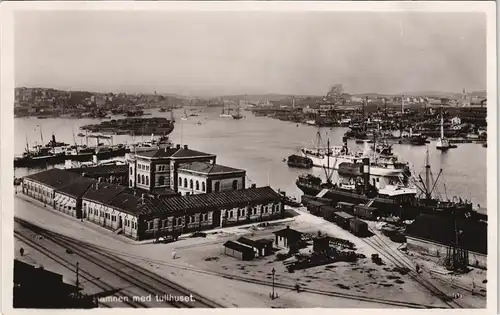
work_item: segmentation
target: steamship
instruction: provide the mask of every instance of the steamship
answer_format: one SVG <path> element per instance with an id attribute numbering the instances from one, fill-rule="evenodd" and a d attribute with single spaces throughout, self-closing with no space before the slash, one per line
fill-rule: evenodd
<path id="1" fill-rule="evenodd" d="M 427 153 L 425 182 L 419 175 L 419 182 L 411 183 L 409 178 L 390 179 L 388 183 L 383 181 L 379 182 L 374 180 L 370 181 L 370 158 L 363 158 L 361 170 L 362 176 L 352 179 L 350 183 L 332 183 L 331 178 L 332 174 L 325 169 L 327 181 L 323 182 L 320 178 L 310 174 L 300 175 L 296 182 L 297 187 L 307 196 L 327 199 L 334 205 L 340 202 L 348 202 L 377 208 L 381 215 L 391 215 L 406 219 L 413 219 L 421 213 L 455 216 L 470 219 L 487 220 L 487 216 L 481 214 L 473 210 L 471 201 L 455 197 L 451 200 L 442 200 L 432 197 L 436 183 L 429 183 L 430 169 Z"/>

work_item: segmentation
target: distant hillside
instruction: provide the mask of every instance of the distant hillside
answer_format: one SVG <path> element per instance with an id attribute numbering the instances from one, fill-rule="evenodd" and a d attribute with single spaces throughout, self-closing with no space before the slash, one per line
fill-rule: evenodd
<path id="1" fill-rule="evenodd" d="M 264 101 L 281 101 L 290 99 L 293 97 L 298 98 L 313 97 L 317 97 L 319 96 L 307 95 L 300 95 L 274 94 L 248 94 L 244 95 L 232 95 L 220 96 L 225 100 L 229 100 L 234 101 L 238 100 L 249 101 L 263 102 Z"/>

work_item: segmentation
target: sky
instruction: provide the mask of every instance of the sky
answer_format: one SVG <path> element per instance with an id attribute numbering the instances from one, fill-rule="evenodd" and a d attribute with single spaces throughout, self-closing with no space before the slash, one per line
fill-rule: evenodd
<path id="1" fill-rule="evenodd" d="M 44 87 L 101 92 L 157 93 L 175 93 L 187 95 L 276 94 L 325 95 L 331 86 L 342 83 L 347 93 L 371 93 L 396 94 L 404 92 L 432 91 L 453 92 L 486 90 L 486 21 L 483 13 L 421 13 L 328 12 L 212 12 L 50 11 L 16 12 L 14 33 L 16 86 Z"/>

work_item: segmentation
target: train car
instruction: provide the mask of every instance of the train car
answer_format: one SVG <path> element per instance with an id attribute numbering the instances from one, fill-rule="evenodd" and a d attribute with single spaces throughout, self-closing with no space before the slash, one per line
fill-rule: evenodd
<path id="1" fill-rule="evenodd" d="M 368 229 L 368 224 L 360 219 L 354 218 L 350 220 L 350 232 L 358 236 L 366 236 L 369 234 Z"/>
<path id="2" fill-rule="evenodd" d="M 368 207 L 364 205 L 360 204 L 361 205 L 355 205 L 354 208 L 354 216 L 364 219 L 371 220 L 375 220 L 379 216 L 377 208 L 372 207 Z"/>
<path id="3" fill-rule="evenodd" d="M 336 208 L 329 206 L 326 205 L 326 206 L 321 207 L 321 216 L 326 220 L 332 222 L 334 222 L 335 213 L 341 211 L 337 208 Z"/>
<path id="4" fill-rule="evenodd" d="M 354 215 L 354 207 L 355 205 L 351 203 L 345 202 L 338 202 L 337 204 L 337 208 L 341 211 L 352 215 L 353 213 Z"/>
<path id="5" fill-rule="evenodd" d="M 321 216 L 321 207 L 327 206 L 323 203 L 315 200 L 310 200 L 306 202 L 306 206 L 308 210 L 311 214 Z"/>
<path id="6" fill-rule="evenodd" d="M 330 199 L 315 197 L 314 196 L 302 195 L 301 200 L 302 204 L 306 206 L 307 206 L 307 203 L 314 200 L 315 201 L 320 202 L 326 205 L 331 205 L 332 203 L 332 201 Z"/>
<path id="7" fill-rule="evenodd" d="M 339 226 L 346 230 L 350 230 L 350 222 L 354 217 L 351 215 L 347 213 L 340 211 L 333 213 L 333 218 L 335 223 Z"/>

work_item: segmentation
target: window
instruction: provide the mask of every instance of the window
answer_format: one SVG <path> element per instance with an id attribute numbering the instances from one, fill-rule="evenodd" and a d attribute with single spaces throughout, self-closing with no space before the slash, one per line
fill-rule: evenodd
<path id="1" fill-rule="evenodd" d="M 237 190 L 238 188 L 238 182 L 237 180 L 233 180 L 232 185 L 233 190 Z"/>
<path id="2" fill-rule="evenodd" d="M 179 177 L 178 182 L 178 186 L 182 186 L 182 179 L 183 178 Z"/>
<path id="3" fill-rule="evenodd" d="M 188 188 L 186 187 L 188 187 L 187 183 L 187 179 L 185 177 L 184 179 L 184 187 Z"/>
<path id="4" fill-rule="evenodd" d="M 246 210 L 242 209 L 241 214 L 241 216 L 245 216 L 245 211 Z"/>
<path id="5" fill-rule="evenodd" d="M 183 225 L 182 220 L 182 218 L 180 217 L 178 218 L 177 219 L 177 226 L 182 226 Z"/>
<path id="6" fill-rule="evenodd" d="M 142 184 L 145 184 L 145 176 L 143 175 L 141 175 L 142 179 Z"/>
<path id="7" fill-rule="evenodd" d="M 215 189 L 214 187 L 215 192 L 219 192 L 220 188 L 220 182 L 216 182 L 215 185 Z"/>
<path id="8" fill-rule="evenodd" d="M 146 185 L 149 185 L 149 176 L 146 176 Z"/>
<path id="9" fill-rule="evenodd" d="M 193 217 L 189 216 L 187 218 L 187 224 L 190 224 L 192 222 L 192 218 Z"/>
<path id="10" fill-rule="evenodd" d="M 132 180 L 129 180 L 129 186 L 133 186 Z"/>
<path id="11" fill-rule="evenodd" d="M 165 177 L 162 175 L 163 176 L 159 176 L 159 183 L 160 187 L 162 185 L 164 185 L 165 181 Z"/>
<path id="12" fill-rule="evenodd" d="M 130 175 L 134 174 L 133 173 L 133 169 L 134 168 L 130 167 Z"/>
<path id="13" fill-rule="evenodd" d="M 195 188 L 198 192 L 199 188 L 199 181 L 196 181 L 196 185 Z"/>
<path id="14" fill-rule="evenodd" d="M 162 221 L 162 226 L 163 228 L 167 228 L 168 226 L 168 219 L 167 221 L 166 219 Z"/>
<path id="15" fill-rule="evenodd" d="M 190 183 L 190 189 L 193 189 L 193 181 L 191 178 Z"/>
<path id="16" fill-rule="evenodd" d="M 148 170 L 149 172 L 149 168 L 150 168 L 148 164 L 146 167 L 147 172 Z"/>
<path id="17" fill-rule="evenodd" d="M 237 217 L 241 216 L 240 215 L 240 209 L 238 209 L 237 212 Z"/>
<path id="18" fill-rule="evenodd" d="M 233 218 L 233 211 L 229 211 L 229 218 Z"/>
<path id="19" fill-rule="evenodd" d="M 206 189 L 205 188 L 205 182 L 202 182 L 202 190 L 204 193 Z"/>
<path id="20" fill-rule="evenodd" d="M 208 214 L 205 213 L 203 216 L 205 221 L 208 221 Z"/>

